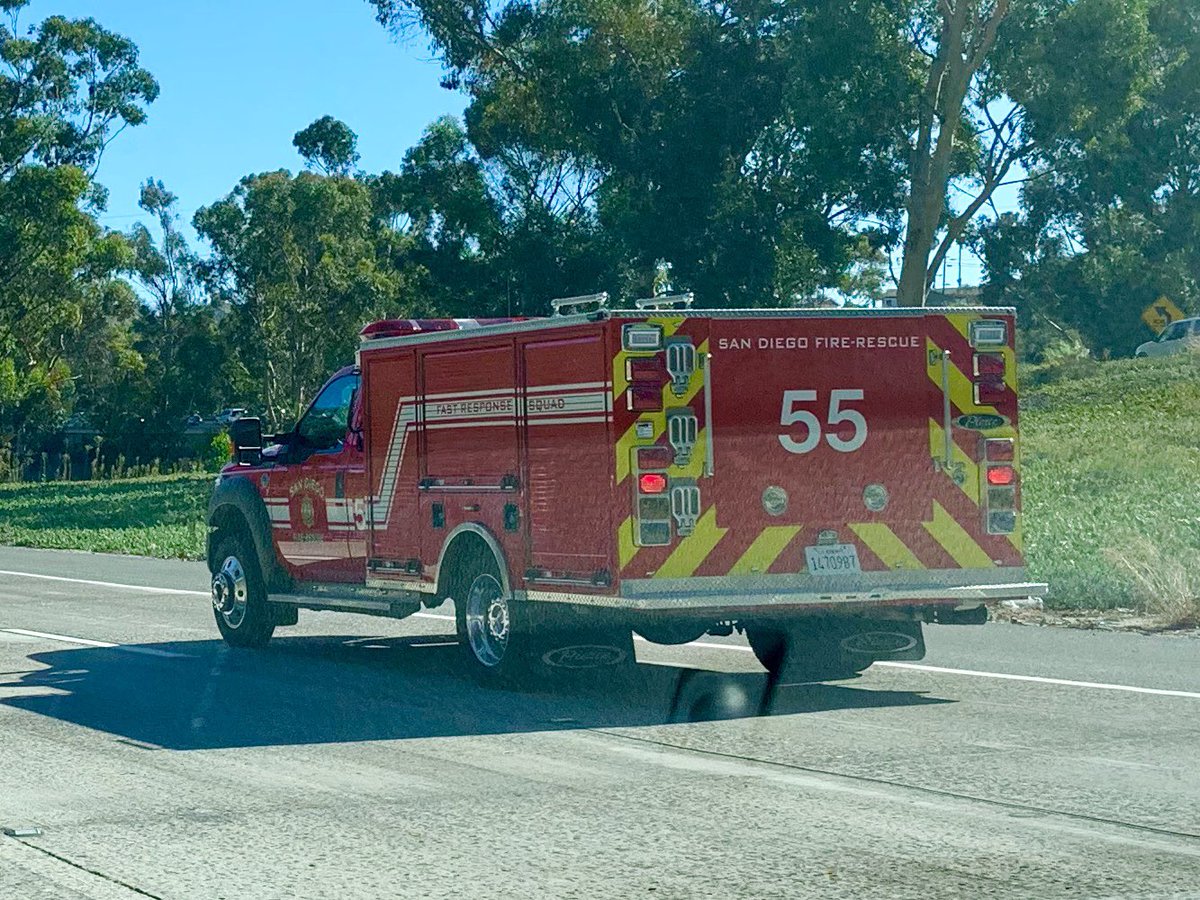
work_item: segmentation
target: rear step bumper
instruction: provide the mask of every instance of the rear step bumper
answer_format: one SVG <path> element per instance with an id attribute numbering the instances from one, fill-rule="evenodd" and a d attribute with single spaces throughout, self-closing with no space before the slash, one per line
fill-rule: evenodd
<path id="1" fill-rule="evenodd" d="M 890 605 L 938 605 L 966 610 L 994 601 L 1044 596 L 1047 584 L 1027 581 L 1024 568 L 1000 567 L 992 569 L 915 570 L 859 573 L 852 576 L 825 578 L 801 575 L 734 577 L 696 577 L 684 579 L 639 579 L 622 581 L 619 597 L 535 591 L 527 591 L 527 599 L 533 601 L 578 603 L 619 609 L 664 611 L 725 610 L 736 611 L 815 607 L 846 607 Z"/>

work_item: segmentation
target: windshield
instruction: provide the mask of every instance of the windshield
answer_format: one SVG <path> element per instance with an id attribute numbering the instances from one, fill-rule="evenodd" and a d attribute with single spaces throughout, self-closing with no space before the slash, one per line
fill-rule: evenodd
<path id="1" fill-rule="evenodd" d="M 334 448 L 341 443 L 346 434 L 352 402 L 360 380 L 357 375 L 349 374 L 330 382 L 317 397 L 308 411 L 298 424 L 296 431 L 304 445 L 313 449 L 322 450 Z"/>

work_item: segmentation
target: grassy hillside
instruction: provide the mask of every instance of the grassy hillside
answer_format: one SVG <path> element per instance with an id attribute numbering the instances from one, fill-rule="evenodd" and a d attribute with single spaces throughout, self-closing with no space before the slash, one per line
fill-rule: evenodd
<path id="1" fill-rule="evenodd" d="M 1168 359 L 1075 364 L 1067 369 L 1025 372 L 1022 421 L 1027 555 L 1032 575 L 1051 583 L 1050 604 L 1059 608 L 1141 606 L 1169 613 L 1172 604 L 1190 604 L 1200 586 L 1200 355 L 1186 354 Z"/>
<path id="2" fill-rule="evenodd" d="M 202 558 L 205 534 L 204 515 L 212 488 L 213 475 L 202 474 L 165 476 L 103 482 L 53 482 L 38 484 L 0 484 L 0 544 L 136 554 L 170 558 Z"/>
<path id="3" fill-rule="evenodd" d="M 1023 373 L 1023 438 L 1025 530 L 1030 574 L 1051 584 L 1050 605 L 1060 608 L 1142 607 L 1179 619 L 1197 615 L 1195 599 L 1200 593 L 1200 356 L 1186 355 L 1164 360 L 1099 363 L 1077 362 L 1058 369 L 1033 369 Z M 0 485 L 0 543 L 141 554 L 163 557 L 201 558 L 204 544 L 203 515 L 211 487 L 211 475 L 188 475 L 109 482 Z"/>

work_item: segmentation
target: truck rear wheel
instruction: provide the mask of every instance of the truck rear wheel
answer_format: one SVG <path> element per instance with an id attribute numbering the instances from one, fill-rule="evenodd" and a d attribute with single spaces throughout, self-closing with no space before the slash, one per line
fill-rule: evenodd
<path id="1" fill-rule="evenodd" d="M 547 605 L 518 600 L 505 591 L 500 571 L 491 552 L 482 551 L 458 558 L 451 596 L 454 600 L 458 639 L 474 678 L 486 685 L 520 685 L 538 678 L 551 678 L 572 673 L 586 676 L 588 672 L 631 664 L 635 661 L 631 629 L 608 622 L 595 622 L 586 617 L 576 617 L 569 609 L 547 609 Z"/>
<path id="2" fill-rule="evenodd" d="M 773 678 L 787 682 L 812 682 L 850 678 L 860 673 L 871 665 L 872 659 L 858 664 L 851 664 L 841 660 L 836 642 L 796 629 L 748 627 L 746 631 L 747 639 L 758 660 Z"/>
<path id="3" fill-rule="evenodd" d="M 786 682 L 812 682 L 850 678 L 864 671 L 878 660 L 917 660 L 925 656 L 921 623 L 917 621 L 872 619 L 868 617 L 814 617 L 806 621 L 782 623 L 777 622 L 746 626 L 745 633 L 756 656 L 774 679 Z"/>
<path id="4" fill-rule="evenodd" d="M 527 610 L 506 591 L 498 568 L 490 553 L 477 552 L 459 557 L 456 561 L 455 583 L 450 593 L 455 605 L 456 629 L 460 645 L 473 676 L 485 684 L 507 682 L 528 672 L 531 663 L 537 656 Z"/>
<path id="5" fill-rule="evenodd" d="M 227 535 L 221 540 L 213 557 L 216 568 L 212 577 L 212 601 L 216 622 L 223 639 L 232 647 L 259 648 L 265 646 L 272 636 L 275 626 L 262 578 L 257 557 L 245 535 Z"/>

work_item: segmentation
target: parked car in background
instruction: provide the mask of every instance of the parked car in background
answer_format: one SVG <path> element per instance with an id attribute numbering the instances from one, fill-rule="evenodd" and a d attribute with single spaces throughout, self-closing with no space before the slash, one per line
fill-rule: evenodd
<path id="1" fill-rule="evenodd" d="M 1200 318 L 1187 318 L 1170 323 L 1155 340 L 1143 343 L 1135 350 L 1135 357 L 1141 358 L 1166 356 L 1188 349 L 1200 348 Z"/>
<path id="2" fill-rule="evenodd" d="M 186 418 L 185 423 L 186 427 L 194 427 L 203 423 L 204 419 L 199 413 L 193 413 Z"/>
<path id="3" fill-rule="evenodd" d="M 219 425 L 226 426 L 246 415 L 247 411 L 245 408 L 227 408 L 222 410 L 216 415 L 215 420 Z"/>

